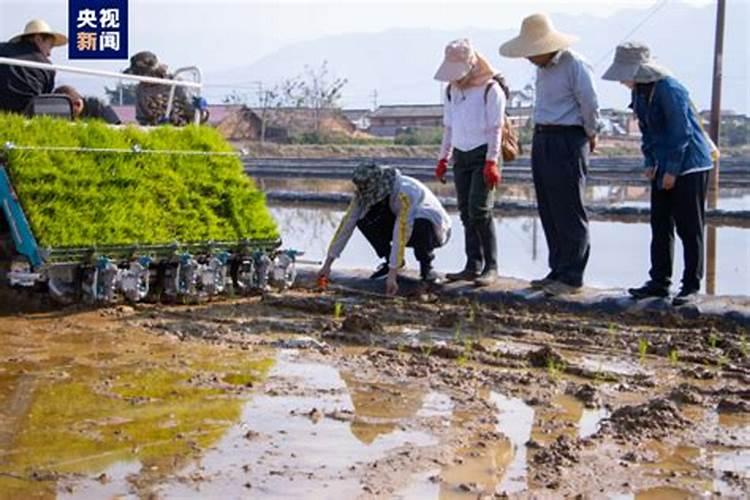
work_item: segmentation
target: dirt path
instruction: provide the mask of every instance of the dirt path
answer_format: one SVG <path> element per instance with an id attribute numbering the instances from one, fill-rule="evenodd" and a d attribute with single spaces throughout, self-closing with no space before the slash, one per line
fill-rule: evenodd
<path id="1" fill-rule="evenodd" d="M 53 497 L 96 498 L 130 494 L 143 498 L 473 498 L 554 498 L 579 495 L 583 498 L 687 498 L 706 494 L 739 499 L 750 487 L 750 368 L 747 332 L 737 325 L 708 320 L 646 319 L 566 313 L 538 307 L 494 307 L 431 297 L 390 300 L 354 293 L 313 293 L 300 291 L 189 307 L 145 306 L 0 317 L 0 423 L 14 422 L 14 432 L 0 440 L 0 498 Z"/>

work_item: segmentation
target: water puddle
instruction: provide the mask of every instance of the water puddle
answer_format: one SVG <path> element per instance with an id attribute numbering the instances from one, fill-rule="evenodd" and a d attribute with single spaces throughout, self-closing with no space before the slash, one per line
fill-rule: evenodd
<path id="1" fill-rule="evenodd" d="M 501 434 L 500 439 L 482 439 L 470 446 L 457 450 L 455 462 L 425 473 L 416 475 L 412 480 L 411 486 L 398 493 L 395 497 L 403 500 L 434 498 L 444 500 L 477 498 L 480 494 L 509 493 L 527 490 L 527 458 L 526 443 L 531 435 L 535 410 L 518 398 L 509 398 L 496 392 L 480 391 L 480 396 L 496 406 L 498 423 L 488 429 Z M 454 412 L 451 425 L 461 428 L 467 420 L 477 418 L 477 416 L 467 412 Z"/>
<path id="2" fill-rule="evenodd" d="M 273 390 L 253 398 L 243 410 L 239 426 L 235 426 L 201 459 L 200 464 L 189 468 L 182 474 L 187 477 L 200 473 L 206 481 L 179 482 L 159 487 L 157 492 L 166 497 L 178 497 L 199 494 L 208 497 L 258 495 L 267 498 L 310 498 L 311 492 L 317 492 L 312 496 L 351 498 L 361 493 L 360 472 L 365 465 L 383 458 L 398 450 L 435 445 L 438 441 L 430 434 L 405 428 L 404 424 L 419 415 L 440 415 L 449 407 L 445 397 L 434 393 L 426 394 L 417 387 L 362 383 L 350 374 L 340 374 L 336 369 L 322 364 L 298 362 L 292 353 L 281 353 L 269 377 L 269 387 L 295 387 L 295 395 L 291 396 Z"/>
<path id="3" fill-rule="evenodd" d="M 590 355 L 576 360 L 576 365 L 588 371 L 595 373 L 610 373 L 622 376 L 649 375 L 653 373 L 646 370 L 639 363 L 627 359 L 604 356 L 598 356 Z"/>
<path id="4" fill-rule="evenodd" d="M 263 379 L 274 361 L 258 356 L 203 344 L 189 345 L 155 337 L 136 329 L 101 329 L 93 334 L 86 327 L 101 321 L 97 316 L 80 315 L 75 334 L 59 323 L 24 332 L 1 332 L 8 342 L 0 345 L 0 419 L 3 431 L 0 436 L 0 490 L 12 498 L 23 498 L 40 494 L 82 498 L 128 492 L 127 476 L 147 471 L 154 476 L 163 477 L 176 473 L 188 459 L 216 442 L 240 417 L 243 403 L 242 387 Z M 38 346 L 30 356 L 13 348 L 17 335 L 25 335 L 27 344 Z M 228 377 L 241 379 L 241 386 L 225 381 Z"/>
<path id="5" fill-rule="evenodd" d="M 608 495 L 609 500 L 689 500 L 699 498 L 701 497 L 686 490 L 667 486 L 662 486 L 638 491 L 637 493 L 617 494 Z"/>

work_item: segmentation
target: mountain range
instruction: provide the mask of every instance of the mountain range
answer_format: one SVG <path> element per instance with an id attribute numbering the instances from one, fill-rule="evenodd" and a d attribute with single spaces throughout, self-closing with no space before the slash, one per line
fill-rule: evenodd
<path id="1" fill-rule="evenodd" d="M 207 74 L 205 94 L 211 102 L 219 102 L 229 91 L 227 84 L 236 84 L 237 92 L 246 93 L 251 102 L 255 97 L 256 81 L 267 87 L 304 72 L 305 65 L 315 68 L 327 61 L 332 75 L 348 79 L 341 105 L 350 108 L 372 108 L 374 104 L 437 103 L 441 97 L 439 85 L 432 77 L 442 58 L 443 48 L 450 40 L 465 37 L 505 75 L 512 88 L 520 88 L 533 81 L 534 70 L 528 61 L 503 58 L 498 55 L 498 47 L 504 41 L 517 35 L 517 30 L 493 30 L 470 28 L 458 31 L 447 31 L 436 29 L 395 29 L 382 32 L 342 34 L 286 46 L 250 64 Z M 715 6 L 697 7 L 665 2 L 662 7 L 618 11 L 607 17 L 556 15 L 552 17 L 559 30 L 579 36 L 581 40 L 572 48 L 593 64 L 602 107 L 624 108 L 628 102 L 628 93 L 620 85 L 598 79 L 612 60 L 615 45 L 624 39 L 641 41 L 649 45 L 656 59 L 671 70 L 690 90 L 696 104 L 703 109 L 709 106 L 711 93 L 715 20 Z M 748 32 L 750 8 L 746 2 L 729 1 L 724 50 L 723 108 L 747 113 L 750 101 L 748 82 Z"/>

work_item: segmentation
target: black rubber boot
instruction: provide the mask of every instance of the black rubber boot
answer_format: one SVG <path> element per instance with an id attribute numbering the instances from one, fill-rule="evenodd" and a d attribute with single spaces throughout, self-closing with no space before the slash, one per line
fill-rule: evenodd
<path id="1" fill-rule="evenodd" d="M 481 240 L 474 224 L 464 224 L 465 248 L 465 252 L 467 257 L 467 261 L 463 270 L 455 273 L 446 273 L 445 278 L 449 281 L 472 281 L 479 276 L 484 263 L 482 252 Z"/>
<path id="2" fill-rule="evenodd" d="M 484 259 L 484 267 L 482 272 L 475 280 L 476 286 L 488 286 L 494 284 L 498 278 L 497 243 L 495 225 L 493 219 L 489 218 L 480 222 L 475 223 L 481 246 Z"/>

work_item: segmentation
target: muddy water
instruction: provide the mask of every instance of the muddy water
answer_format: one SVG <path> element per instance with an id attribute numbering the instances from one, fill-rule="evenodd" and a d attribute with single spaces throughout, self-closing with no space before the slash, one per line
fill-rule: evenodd
<path id="1" fill-rule="evenodd" d="M 623 288 L 640 284 L 648 278 L 650 231 L 648 223 L 590 222 L 592 249 L 585 279 L 590 286 Z M 547 249 L 542 228 L 536 217 L 496 217 L 501 274 L 526 279 L 539 278 L 547 273 Z M 285 245 L 306 251 L 305 259 L 323 260 L 329 243 L 343 214 L 342 209 L 326 208 L 285 208 L 276 206 L 271 209 L 280 226 Z M 727 295 L 750 295 L 750 229 L 719 227 L 717 231 L 717 256 L 713 264 L 716 269 L 716 293 Z M 442 272 L 459 270 L 465 263 L 463 251 L 463 228 L 455 212 L 452 216 L 453 234 L 446 246 L 436 251 L 435 267 Z M 375 268 L 379 263 L 377 256 L 361 234 L 357 230 L 336 265 L 342 268 Z M 682 246 L 676 239 L 674 279 L 678 284 L 682 271 Z M 410 250 L 407 254 L 407 267 L 414 269 L 418 267 Z"/>
<path id="2" fill-rule="evenodd" d="M 627 324 L 613 329 L 611 322 L 559 313 L 531 315 L 520 309 L 498 311 L 478 308 L 469 315 L 461 304 L 349 300 L 344 311 L 380 318 L 385 334 L 371 335 L 366 345 L 338 345 L 328 334 L 347 335 L 331 304 L 344 302 L 345 296 L 291 291 L 280 298 L 250 298 L 191 307 L 142 306 L 93 312 L 64 311 L 41 315 L 0 317 L 0 498 L 188 497 L 193 498 L 371 498 L 466 499 L 504 492 L 520 498 L 586 494 L 594 498 L 678 498 L 716 492 L 737 499 L 750 481 L 750 421 L 745 413 L 716 413 L 718 400 L 747 390 L 746 362 L 737 351 L 737 332 L 710 325 Z M 709 380 L 695 380 L 684 373 L 696 367 L 688 362 L 672 363 L 650 350 L 642 360 L 635 351 L 613 350 L 617 340 L 628 346 L 646 332 L 655 347 L 661 338 L 699 355 L 704 333 L 712 327 L 731 357 L 726 372 L 712 367 Z M 684 427 L 668 428 L 665 435 L 636 437 L 640 426 L 660 432 L 658 415 L 637 418 L 637 425 L 614 438 L 607 426 L 617 409 L 663 398 L 679 384 L 690 384 L 703 401 L 675 406 L 685 420 Z M 435 320 L 442 313 L 457 314 L 465 336 L 485 335 L 467 356 L 454 357 L 469 344 Z M 561 362 L 534 369 L 524 360 L 541 346 L 555 345 Z M 300 333 L 315 338 L 311 349 L 276 349 L 278 340 L 301 340 Z M 586 384 L 597 396 L 585 405 L 575 393 Z M 510 338 L 503 328 L 522 323 L 523 333 Z M 489 320 L 500 329 L 484 328 Z"/>

